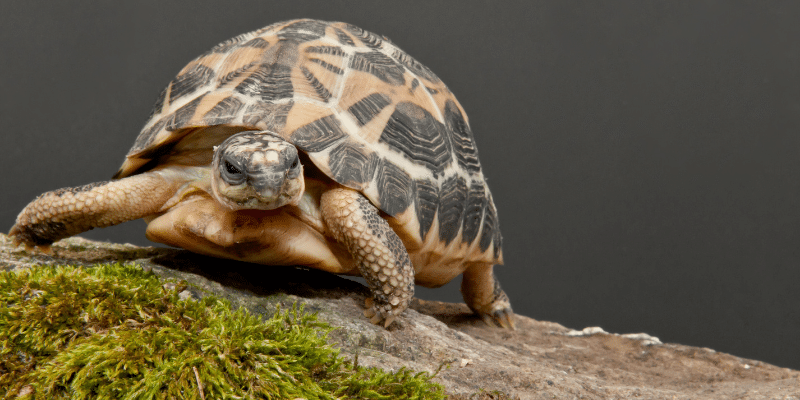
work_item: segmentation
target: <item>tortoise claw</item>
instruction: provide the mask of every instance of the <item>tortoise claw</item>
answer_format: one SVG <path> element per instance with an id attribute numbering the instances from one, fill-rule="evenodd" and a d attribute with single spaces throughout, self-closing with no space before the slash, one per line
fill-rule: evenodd
<path id="1" fill-rule="evenodd" d="M 512 330 L 516 330 L 515 324 L 513 320 L 513 312 L 507 308 L 495 311 L 490 314 L 486 313 L 481 313 L 480 315 L 483 320 L 487 325 Z"/>
<path id="2" fill-rule="evenodd" d="M 41 252 L 49 255 L 53 255 L 53 250 L 49 244 L 34 244 L 30 242 L 20 239 L 19 230 L 15 225 L 8 234 L 9 237 L 11 237 L 11 245 L 14 247 L 24 246 L 26 251 L 32 251 L 37 250 Z"/>
<path id="3" fill-rule="evenodd" d="M 368 318 L 373 318 L 376 314 L 375 310 L 373 308 L 373 300 L 370 296 L 365 299 L 365 305 L 364 316 Z"/>
<path id="4" fill-rule="evenodd" d="M 13 247 L 18 247 L 21 245 L 23 245 L 26 251 L 30 252 L 36 250 L 49 255 L 53 254 L 50 244 L 35 244 L 35 242 L 30 240 L 28 236 L 24 234 L 24 229 L 15 224 L 11 229 L 7 235 L 11 238 Z"/>
<path id="5" fill-rule="evenodd" d="M 17 226 L 18 225 L 14 225 L 8 233 L 8 237 L 12 240 L 12 243 L 13 247 L 17 247 L 23 243 L 19 236 L 19 230 Z M 26 245 L 27 249 L 28 245 Z"/>
<path id="6" fill-rule="evenodd" d="M 370 323 L 377 325 L 383 325 L 383 327 L 388 329 L 389 326 L 396 320 L 396 316 L 390 316 L 384 320 L 383 316 L 379 314 L 375 313 L 370 319 Z"/>
<path id="7" fill-rule="evenodd" d="M 507 329 L 516 330 L 515 324 L 513 318 L 513 312 L 509 309 L 505 309 L 494 312 L 492 318 L 503 328 Z"/>
<path id="8" fill-rule="evenodd" d="M 38 251 L 48 255 L 53 255 L 53 251 L 51 246 L 46 244 L 44 245 L 37 245 L 25 242 L 15 237 L 12 240 L 12 245 L 15 249 L 21 245 L 24 247 L 25 251 L 30 252 Z"/>
<path id="9" fill-rule="evenodd" d="M 384 328 L 388 328 L 396 319 L 396 315 L 391 315 L 384 319 L 384 316 L 380 312 L 375 309 L 373 299 L 368 297 L 365 301 L 366 308 L 364 312 L 365 317 L 369 318 L 371 323 L 376 325 L 380 325 L 383 323 Z"/>

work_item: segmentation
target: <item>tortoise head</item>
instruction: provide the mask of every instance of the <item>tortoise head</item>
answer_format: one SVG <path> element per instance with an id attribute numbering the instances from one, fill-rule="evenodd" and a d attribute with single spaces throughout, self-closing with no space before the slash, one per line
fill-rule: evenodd
<path id="1" fill-rule="evenodd" d="M 231 136 L 214 149 L 211 185 L 215 199 L 233 210 L 250 209 L 271 210 L 288 204 L 297 205 L 304 191 L 303 167 L 299 160 L 297 148 L 277 135 L 266 131 L 246 131 Z"/>

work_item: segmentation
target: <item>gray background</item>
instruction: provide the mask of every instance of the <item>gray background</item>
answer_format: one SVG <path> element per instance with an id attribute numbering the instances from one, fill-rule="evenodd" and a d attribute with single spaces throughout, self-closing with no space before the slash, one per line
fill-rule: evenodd
<path id="1" fill-rule="evenodd" d="M 504 235 L 506 265 L 496 270 L 518 313 L 576 328 L 598 325 L 611 332 L 648 332 L 666 341 L 701 346 L 800 369 L 799 277 L 800 167 L 800 2 L 474 2 L 238 2 L 215 3 L 206 1 L 117 3 L 0 1 L 0 117 L 2 132 L 0 230 L 9 229 L 21 207 L 43 191 L 108 179 L 118 168 L 162 88 L 186 62 L 222 40 L 280 20 L 302 17 L 347 21 L 388 37 L 444 79 L 467 110 L 499 212 Z M 89 238 L 146 244 L 143 221 L 86 233 Z M 459 301 L 458 282 L 438 290 L 419 290 L 420 298 Z"/>

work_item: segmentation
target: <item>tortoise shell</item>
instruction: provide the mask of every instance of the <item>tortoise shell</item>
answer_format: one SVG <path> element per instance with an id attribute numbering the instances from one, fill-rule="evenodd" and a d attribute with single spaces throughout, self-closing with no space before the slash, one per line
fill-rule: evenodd
<path id="1" fill-rule="evenodd" d="M 482 172 L 475 143 L 464 110 L 442 81 L 429 69 L 384 38 L 346 23 L 305 20 L 284 21 L 225 41 L 186 65 L 161 93 L 149 118 L 115 178 L 125 177 L 166 165 L 210 165 L 214 146 L 236 132 L 255 129 L 275 132 L 307 155 L 311 162 L 334 182 L 359 191 L 380 209 L 407 247 L 415 263 L 447 265 L 457 261 L 502 263 L 501 239 L 496 209 Z"/>

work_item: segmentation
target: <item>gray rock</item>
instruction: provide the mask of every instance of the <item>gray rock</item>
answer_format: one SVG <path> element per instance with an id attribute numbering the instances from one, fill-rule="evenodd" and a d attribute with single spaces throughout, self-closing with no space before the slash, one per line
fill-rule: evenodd
<path id="1" fill-rule="evenodd" d="M 575 331 L 551 322 L 539 321 L 523 316 L 516 316 L 517 331 L 510 331 L 487 326 L 463 305 L 414 299 L 411 309 L 389 331 L 371 324 L 363 316 L 363 305 L 369 290 L 358 282 L 318 271 L 299 268 L 262 266 L 200 256 L 185 251 L 89 241 L 81 238 L 70 238 L 53 245 L 51 255 L 12 247 L 6 235 L 0 235 L 0 269 L 12 270 L 36 264 L 65 264 L 90 265 L 101 262 L 118 262 L 132 263 L 153 271 L 166 280 L 164 285 L 175 285 L 176 280 L 185 280 L 189 285 L 180 295 L 184 298 L 213 294 L 256 313 L 270 317 L 277 308 L 302 303 L 308 311 L 317 312 L 321 319 L 339 328 L 329 336 L 348 357 L 358 357 L 358 364 L 394 370 L 404 366 L 417 370 L 433 372 L 442 367 L 436 378 L 454 398 L 588 399 L 627 398 L 669 399 L 800 399 L 800 372 L 701 348 L 662 343 L 655 337 L 643 333 L 619 335 L 608 333 L 598 326 Z"/>

